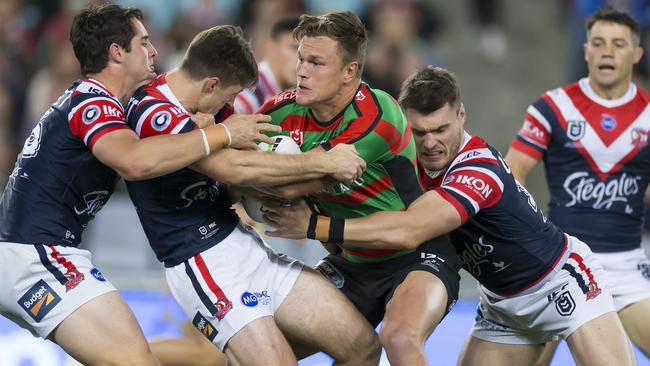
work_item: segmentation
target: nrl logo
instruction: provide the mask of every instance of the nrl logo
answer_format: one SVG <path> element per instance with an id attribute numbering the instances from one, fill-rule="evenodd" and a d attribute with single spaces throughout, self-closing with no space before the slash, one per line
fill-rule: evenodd
<path id="1" fill-rule="evenodd" d="M 566 134 L 567 132 L 567 137 L 573 141 L 577 141 L 584 137 L 586 129 L 586 121 L 582 120 L 568 120 L 567 123 L 567 127 Z"/>

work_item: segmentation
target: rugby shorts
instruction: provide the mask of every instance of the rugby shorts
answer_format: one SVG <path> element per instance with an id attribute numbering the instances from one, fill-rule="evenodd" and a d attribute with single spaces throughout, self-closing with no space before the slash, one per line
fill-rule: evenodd
<path id="1" fill-rule="evenodd" d="M 627 306 L 650 298 L 650 261 L 642 247 L 629 251 L 609 253 L 594 253 L 594 256 L 599 260 L 603 267 L 605 272 L 603 282 L 609 289 L 612 295 L 615 307 L 618 312 Z"/>
<path id="2" fill-rule="evenodd" d="M 410 272 L 419 270 L 431 273 L 442 281 L 447 291 L 447 303 L 445 315 L 450 311 L 458 298 L 459 284 L 460 278 L 459 273 L 460 265 L 454 249 L 446 234 L 421 244 L 416 250 L 408 254 L 385 261 L 368 263 L 358 263 L 349 261 L 338 254 L 331 254 L 316 265 L 317 269 L 354 304 L 364 317 L 375 327 L 383 320 L 386 305 L 391 298 L 395 290 L 404 280 Z"/>
<path id="3" fill-rule="evenodd" d="M 257 232 L 248 225 L 240 224 L 224 240 L 176 266 L 166 269 L 166 276 L 169 287 L 174 297 L 196 328 L 223 352 L 230 338 L 252 321 L 267 316 L 273 316 L 294 285 L 303 267 L 302 262 L 277 252 L 264 243 Z"/>
<path id="4" fill-rule="evenodd" d="M 102 274 L 91 262 L 91 253 L 87 250 L 71 247 L 0 242 L 0 313 L 36 336 L 47 338 L 53 330 L 73 312 L 89 301 L 101 295 L 116 290 L 114 286 L 106 280 Z"/>
<path id="5" fill-rule="evenodd" d="M 510 344 L 541 344 L 561 338 L 565 339 L 582 325 L 606 313 L 615 311 L 611 294 L 603 284 L 603 268 L 586 244 L 574 237 L 568 236 L 569 254 L 567 259 L 557 264 L 562 270 L 552 272 L 542 281 L 543 285 L 534 291 L 507 297 L 500 296 L 479 285 L 480 298 L 475 322 L 471 331 L 471 336 L 491 342 Z"/>

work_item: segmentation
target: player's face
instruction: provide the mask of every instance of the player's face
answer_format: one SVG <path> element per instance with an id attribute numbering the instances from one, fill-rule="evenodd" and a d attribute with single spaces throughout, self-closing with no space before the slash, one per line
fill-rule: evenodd
<path id="1" fill-rule="evenodd" d="M 464 132 L 465 110 L 462 104 L 458 109 L 447 104 L 445 106 L 429 114 L 424 115 L 412 109 L 407 109 L 405 112 L 411 127 L 416 144 L 418 161 L 428 170 L 433 171 L 438 171 L 444 169 L 453 159 L 458 153 L 463 137 Z"/>
<path id="2" fill-rule="evenodd" d="M 584 46 L 585 58 L 588 65 L 590 81 L 598 87 L 604 89 L 611 89 L 622 85 L 626 88 L 630 82 L 634 65 L 639 61 L 643 53 L 642 49 L 636 46 L 633 40 L 631 30 L 626 26 L 617 23 L 606 21 L 597 21 L 592 27 L 589 33 L 587 42 Z"/>
<path id="3" fill-rule="evenodd" d="M 343 84 L 345 73 L 342 57 L 338 49 L 338 42 L 328 37 L 319 36 L 317 37 L 305 37 L 300 41 L 298 49 L 298 60 L 296 69 L 297 75 L 297 88 L 296 100 L 298 104 L 310 107 L 320 104 L 327 104 L 333 100 L 337 95 Z"/>
<path id="4" fill-rule="evenodd" d="M 271 44 L 271 51 L 268 56 L 276 59 L 274 64 L 279 65 L 276 77 L 280 88 L 285 89 L 290 87 L 296 85 L 296 68 L 298 44 L 290 32 L 286 32 L 279 35 Z"/>
<path id="5" fill-rule="evenodd" d="M 131 50 L 126 55 L 124 63 L 126 68 L 126 73 L 131 76 L 134 80 L 141 82 L 141 85 L 154 78 L 156 75 L 154 64 L 154 59 L 157 54 L 157 51 L 150 41 L 149 36 L 143 24 L 138 19 L 133 19 L 132 24 L 135 35 L 130 42 Z"/>
<path id="6" fill-rule="evenodd" d="M 210 91 L 203 94 L 199 101 L 197 110 L 198 112 L 214 114 L 218 112 L 222 107 L 228 103 L 232 105 L 235 98 L 244 88 L 240 85 L 231 85 L 224 88 L 221 84 L 217 84 Z"/>

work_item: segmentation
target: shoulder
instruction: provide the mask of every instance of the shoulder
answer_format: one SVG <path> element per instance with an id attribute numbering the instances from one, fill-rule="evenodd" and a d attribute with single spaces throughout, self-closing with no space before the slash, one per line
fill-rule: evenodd
<path id="1" fill-rule="evenodd" d="M 299 105 L 296 102 L 296 97 L 297 89 L 290 89 L 271 98 L 267 101 L 259 108 L 258 113 L 262 113 L 267 114 L 272 113 L 276 111 L 285 107 L 295 107 Z"/>

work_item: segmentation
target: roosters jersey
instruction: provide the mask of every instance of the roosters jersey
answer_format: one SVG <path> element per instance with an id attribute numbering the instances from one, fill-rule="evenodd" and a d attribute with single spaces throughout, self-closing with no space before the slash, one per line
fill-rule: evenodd
<path id="1" fill-rule="evenodd" d="M 273 97 L 282 91 L 277 84 L 267 61 L 263 61 L 258 64 L 258 83 L 255 89 L 247 88 L 239 93 L 235 99 L 234 106 L 236 113 L 249 114 L 255 113 L 260 106 Z"/>
<path id="2" fill-rule="evenodd" d="M 25 142 L 5 189 L 0 206 L 0 241 L 33 244 L 49 244 L 65 246 L 78 246 L 81 240 L 82 232 L 109 198 L 119 177 L 112 169 L 104 165 L 92 155 L 93 145 L 104 135 L 115 130 L 128 129 L 125 119 L 123 106 L 99 81 L 92 79 L 76 80 L 46 112 L 38 122 Z"/>
<path id="3" fill-rule="evenodd" d="M 237 215 L 230 208 L 230 204 L 221 185 L 212 179 L 189 168 L 184 168 L 174 173 L 152 179 L 125 183 L 149 242 L 158 259 L 168 267 L 172 267 L 219 242 L 231 233 L 239 221 Z M 130 127 L 142 138 L 159 135 L 184 133 L 198 128 L 170 89 L 165 79 L 166 74 L 161 74 L 149 84 L 136 91 L 128 105 L 127 118 Z"/>
<path id="4" fill-rule="evenodd" d="M 615 100 L 606 100 L 595 94 L 586 78 L 574 84 L 547 92 L 528 108 L 524 123 L 513 143 L 512 147 L 536 159 L 543 159 L 550 192 L 549 218 L 564 230 L 586 242 L 594 252 L 611 252 L 632 250 L 640 247 L 642 231 L 643 199 L 650 175 L 650 148 L 648 144 L 648 132 L 650 128 L 650 112 L 648 95 L 632 84 L 625 95 Z"/>
<path id="5" fill-rule="evenodd" d="M 434 190 L 455 207 L 462 220 L 462 225 L 451 233 L 452 242 L 459 256 L 463 268 L 475 277 L 485 288 L 500 295 L 509 296 L 525 290 L 535 285 L 567 255 L 567 244 L 565 235 L 544 216 L 532 197 L 514 178 L 499 153 L 479 137 L 465 134 L 465 140 L 458 154 L 446 170 L 432 174 L 419 165 L 421 181 L 426 190 Z"/>

